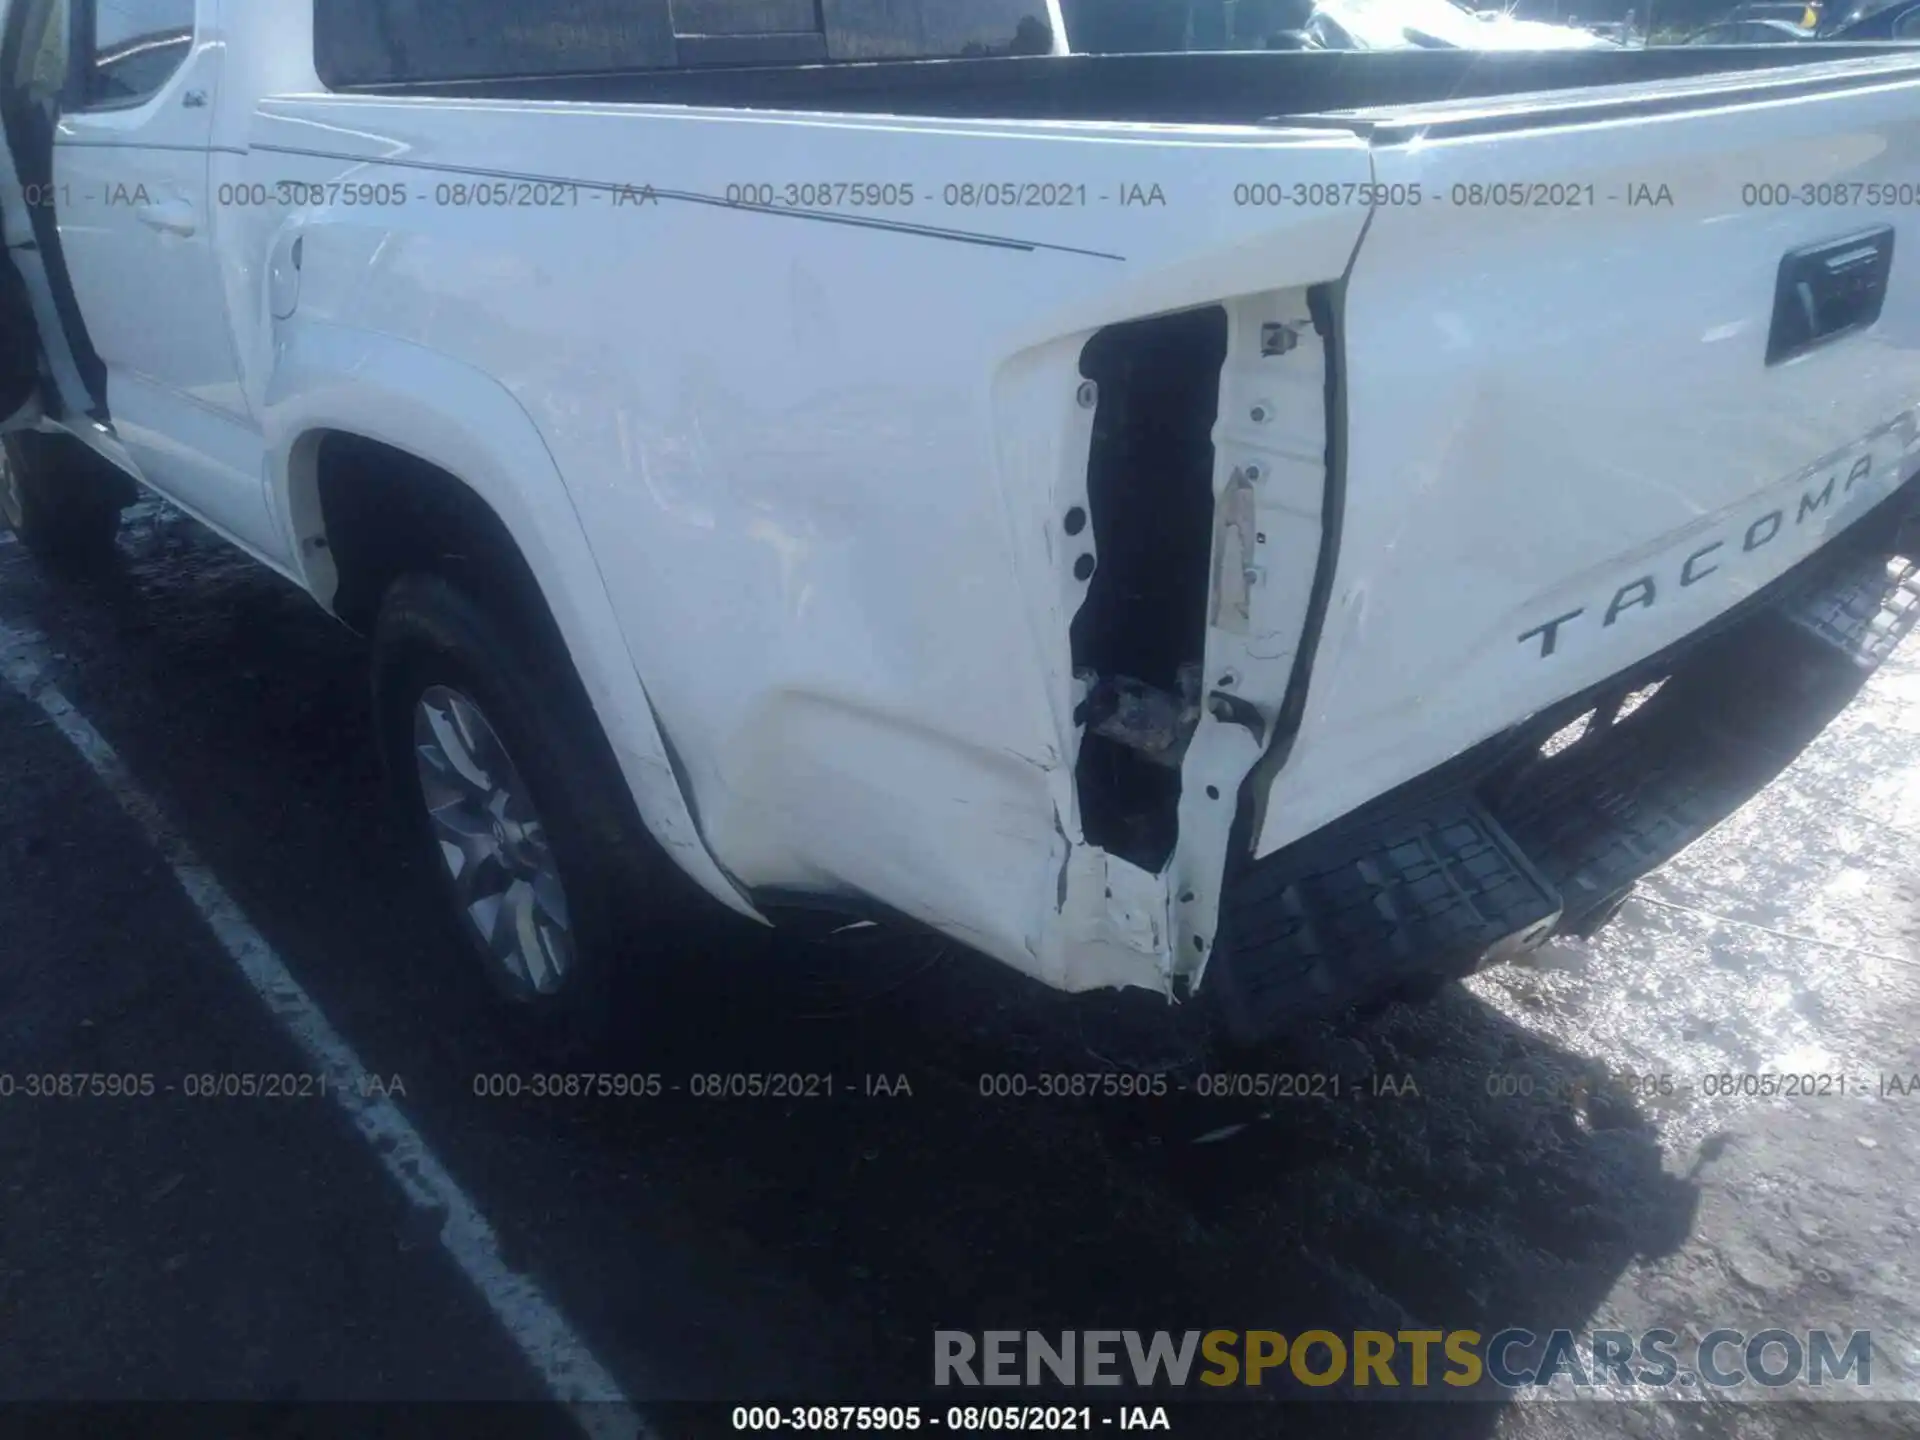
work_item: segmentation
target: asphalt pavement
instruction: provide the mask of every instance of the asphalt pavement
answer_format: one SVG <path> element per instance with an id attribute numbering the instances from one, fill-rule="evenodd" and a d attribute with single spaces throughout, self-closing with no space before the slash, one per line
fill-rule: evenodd
<path id="1" fill-rule="evenodd" d="M 624 1397 L 656 1435 L 700 1428 L 678 1401 L 927 1399 L 934 1329 L 1479 1328 L 1870 1329 L 1873 1395 L 1807 1406 L 1723 1396 L 1682 1405 L 1462 1403 L 1429 1410 L 1322 1403 L 1284 1411 L 1300 1434 L 1920 1436 L 1920 1090 L 1920 890 L 1920 651 L 1909 645 L 1779 782 L 1649 882 L 1593 942 L 1562 942 L 1416 1004 L 1317 1030 L 1259 1058 L 1264 1070 L 1343 1076 L 1337 1099 L 1076 1101 L 984 1097 L 981 1076 L 1096 1069 L 1111 1056 L 1106 1018 L 931 938 L 866 931 L 816 938 L 765 932 L 695 903 L 661 921 L 684 957 L 670 1041 L 602 1064 L 661 1078 L 660 1094 L 604 1099 L 492 1095 L 526 1066 L 491 1026 L 421 873 L 404 858 L 369 743 L 362 646 L 294 590 L 155 503 L 130 513 L 116 570 L 84 581 L 49 576 L 13 543 L 0 552 L 0 950 L 0 1114 L 0 1400 L 503 1401 Z M 833 1093 L 800 1100 L 701 1097 L 699 1076 L 743 1071 L 831 1075 Z M 1841 1093 L 1753 1094 L 1705 1078 L 1763 1072 L 1846 1076 Z M 26 1095 L 28 1076 L 119 1076 L 119 1094 Z M 1270 1424 L 1264 1408 L 1240 1404 L 1233 1425 Z"/>

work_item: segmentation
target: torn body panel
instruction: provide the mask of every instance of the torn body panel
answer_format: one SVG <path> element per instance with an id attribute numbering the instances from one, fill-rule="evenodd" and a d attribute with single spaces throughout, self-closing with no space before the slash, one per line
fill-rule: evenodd
<path id="1" fill-rule="evenodd" d="M 1164 878 L 1096 847 L 1068 843 L 1061 876 L 1059 924 L 1047 932 L 1058 954 L 1044 957 L 1050 970 L 1062 977 L 1059 987 L 1070 991 L 1135 986 L 1164 989 L 1167 982 L 1168 910 Z"/>
<path id="2" fill-rule="evenodd" d="M 1167 901 L 1165 968 L 1171 990 L 1196 983 L 1211 949 L 1241 783 L 1264 753 L 1291 680 L 1319 555 L 1326 476 L 1326 350 L 1310 319 L 1306 289 L 1245 296 L 1214 307 L 1103 330 L 1088 346 L 1081 367 L 1097 390 L 1087 486 L 1099 562 L 1073 626 L 1073 657 L 1084 695 L 1078 707 L 1077 797 L 1088 840 L 1161 879 Z"/>
<path id="3" fill-rule="evenodd" d="M 1096 411 L 1086 463 L 1092 550 L 1074 563 L 1086 575 L 1085 599 L 1072 620 L 1070 635 L 1075 672 L 1090 676 L 1092 688 L 1074 716 L 1081 729 L 1076 769 L 1081 820 L 1087 839 L 1153 871 L 1162 868 L 1175 845 L 1180 778 L 1174 759 L 1186 749 L 1182 671 L 1196 670 L 1203 658 L 1207 608 L 1207 559 L 1213 531 L 1214 468 L 1212 437 L 1229 324 L 1223 306 L 1209 307 L 1104 328 L 1087 343 L 1079 364 Z M 1156 710 L 1169 716 L 1174 730 L 1163 739 L 1146 715 Z"/>
<path id="4" fill-rule="evenodd" d="M 369 211 L 305 227 L 299 311 L 249 357 L 295 353 L 310 333 L 374 332 L 497 379 L 544 442 L 581 527 L 708 852 L 747 895 L 780 894 L 906 916 L 1055 987 L 1174 986 L 1171 871 L 1182 771 L 1142 761 L 1160 784 L 1158 855 L 1110 839 L 1075 783 L 1086 733 L 1072 632 L 1095 578 L 1121 552 L 1102 542 L 1088 467 L 1103 401 L 1081 361 L 1101 333 L 1193 313 L 1191 399 L 1176 448 L 1194 462 L 1181 487 L 1180 640 L 1137 667 L 1119 646 L 1094 669 L 1177 693 L 1180 665 L 1206 660 L 1218 467 L 1208 450 L 1241 298 L 1325 282 L 1347 269 L 1365 219 L 1361 207 L 1262 207 L 1235 200 L 1277 170 L 1340 191 L 1370 178 L 1366 142 L 1344 130 L 710 112 L 688 107 L 555 106 L 299 94 L 261 101 L 217 173 L 219 183 L 389 178 L 381 157 L 405 154 L 411 177 L 479 162 L 522 175 L 556 174 L 609 205 L 631 192 L 635 151 L 649 155 L 645 195 L 610 224 L 569 226 L 509 209 L 416 232 L 417 215 Z M 890 172 L 907 146 L 941 186 L 1044 184 L 1084 174 L 1087 205 L 866 216 L 707 203 L 724 175 Z M 234 246 L 272 254 L 265 222 L 236 213 Z M 1206 820 L 1224 854 L 1228 806 Z"/>
<path id="5" fill-rule="evenodd" d="M 1308 289 L 1250 297 L 1230 307 L 1230 344 L 1220 383 L 1220 417 L 1214 430 L 1216 510 L 1213 555 L 1213 608 L 1206 636 L 1202 714 L 1183 761 L 1179 844 L 1171 862 L 1171 877 L 1177 900 L 1173 928 L 1177 973 L 1198 985 L 1212 948 L 1242 782 L 1265 753 L 1287 695 L 1307 624 L 1320 553 L 1328 479 L 1328 347 L 1311 318 Z"/>

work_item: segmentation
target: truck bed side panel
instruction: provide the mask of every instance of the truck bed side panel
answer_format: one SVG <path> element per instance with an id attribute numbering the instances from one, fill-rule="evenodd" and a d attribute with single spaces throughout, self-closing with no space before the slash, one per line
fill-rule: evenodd
<path id="1" fill-rule="evenodd" d="M 1092 532 L 1064 528 L 1064 513 L 1085 503 L 1091 411 L 1076 401 L 1088 337 L 1114 322 L 1332 280 L 1349 264 L 1365 210 L 1236 205 L 1235 183 L 1275 178 L 1352 185 L 1367 179 L 1366 145 L 1348 132 L 846 118 L 459 100 L 299 97 L 267 101 L 223 179 L 272 187 L 282 179 L 408 184 L 406 205 L 257 215 L 237 252 L 286 254 L 290 227 L 305 228 L 298 309 L 281 320 L 255 308 L 247 351 L 267 362 L 307 322 L 378 332 L 442 353 L 501 380 L 533 419 L 566 480 L 712 851 L 745 887 L 876 899 L 1059 985 L 1164 984 L 1168 947 L 1162 880 L 1085 845 L 1072 782 L 1077 733 L 1069 634 Z M 1074 947 L 1074 928 L 1126 931 L 1116 947 Z"/>

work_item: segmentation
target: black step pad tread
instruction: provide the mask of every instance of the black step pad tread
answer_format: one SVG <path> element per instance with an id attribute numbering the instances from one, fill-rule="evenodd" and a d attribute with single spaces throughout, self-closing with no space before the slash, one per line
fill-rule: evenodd
<path id="1" fill-rule="evenodd" d="M 1778 609 L 1789 621 L 1843 653 L 1863 669 L 1872 670 L 1887 658 L 1920 618 L 1920 566 L 1904 556 L 1890 556 L 1883 566 L 1849 566 L 1837 570 L 1800 594 L 1783 600 Z"/>
<path id="2" fill-rule="evenodd" d="M 1729 746 L 1680 695 L 1664 706 L 1665 691 L 1620 724 L 1574 746 L 1538 767 L 1522 795 L 1500 813 L 1515 840 L 1560 890 L 1565 900 L 1565 923 L 1572 924 L 1612 894 L 1667 861 L 1734 811 L 1762 784 L 1737 748 Z"/>
<path id="3" fill-rule="evenodd" d="M 1920 590 L 1911 561 L 1854 550 L 1840 553 L 1808 581 L 1774 603 L 1772 621 L 1762 614 L 1703 654 L 1703 663 L 1676 677 L 1642 707 L 1611 728 L 1599 723 L 1589 737 L 1534 767 L 1513 799 L 1492 807 L 1515 840 L 1564 895 L 1568 928 L 1624 887 L 1668 861 L 1760 792 L 1838 711 L 1920 617 Z M 1778 640 L 1780 621 L 1853 663 L 1851 669 L 1836 667 L 1819 684 L 1831 694 L 1812 698 Z"/>
<path id="4" fill-rule="evenodd" d="M 1304 1019 L 1331 1014 L 1416 976 L 1466 973 L 1490 948 L 1557 915 L 1560 900 L 1499 826 L 1470 796 L 1458 793 L 1413 808 L 1319 834 L 1256 862 L 1231 886 L 1223 904 L 1220 951 L 1211 961 L 1204 985 L 1227 1003 L 1229 1020 L 1245 1033 L 1265 1033 L 1277 1019 Z"/>

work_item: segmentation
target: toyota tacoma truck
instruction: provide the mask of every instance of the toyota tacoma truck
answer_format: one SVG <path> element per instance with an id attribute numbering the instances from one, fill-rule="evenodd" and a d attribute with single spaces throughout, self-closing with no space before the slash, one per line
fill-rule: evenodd
<path id="1" fill-rule="evenodd" d="M 1920 56 L 1897 45 L 1476 51 L 1440 43 L 1343 54 L 1266 47 L 1255 7 L 1133 6 L 1159 39 L 1129 43 L 1118 0 L 208 0 L 7 0 L 0 54 L 4 518 L 27 547 L 64 564 L 102 555 L 138 486 L 158 491 L 369 637 L 378 735 L 400 799 L 482 974 L 542 1038 L 572 1045 L 685 957 L 646 949 L 665 865 L 752 921 L 821 907 L 929 928 L 1062 991 L 1144 987 L 1248 1040 L 1601 924 L 1635 880 L 1720 820 L 1792 757 L 1914 620 L 1908 518 L 1920 442 Z"/>

